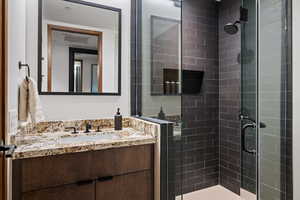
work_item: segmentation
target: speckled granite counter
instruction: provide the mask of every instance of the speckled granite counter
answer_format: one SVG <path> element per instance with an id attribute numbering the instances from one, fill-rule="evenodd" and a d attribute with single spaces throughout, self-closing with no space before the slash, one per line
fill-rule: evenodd
<path id="1" fill-rule="evenodd" d="M 149 122 L 134 118 L 127 118 L 123 120 L 126 124 L 122 131 L 116 131 L 111 127 L 107 126 L 101 130 L 101 132 L 92 131 L 88 133 L 81 132 L 77 134 L 73 134 L 69 132 L 62 131 L 64 128 L 62 124 L 68 124 L 72 123 L 71 121 L 58 123 L 59 122 L 49 122 L 46 124 L 60 124 L 60 128 L 54 127 L 51 125 L 53 129 L 58 131 L 49 132 L 49 128 L 44 128 L 45 131 L 36 132 L 20 131 L 14 136 L 12 138 L 13 143 L 18 146 L 13 155 L 13 159 L 20 159 L 45 156 L 57 155 L 62 154 L 97 150 L 122 147 L 129 146 L 156 143 L 156 137 L 159 129 L 159 125 Z M 39 126 L 41 124 L 36 124 L 32 130 L 42 130 Z M 103 120 L 103 123 L 107 124 L 107 120 Z M 43 122 L 41 126 L 45 127 L 45 122 Z M 100 123 L 98 119 L 96 123 Z"/>

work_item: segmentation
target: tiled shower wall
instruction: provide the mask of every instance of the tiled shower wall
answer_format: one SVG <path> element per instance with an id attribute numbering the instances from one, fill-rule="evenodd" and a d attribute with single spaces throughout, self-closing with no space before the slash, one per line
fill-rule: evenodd
<path id="1" fill-rule="evenodd" d="M 201 95 L 196 96 L 184 95 L 182 99 L 183 107 L 183 119 L 184 123 L 183 136 L 183 180 L 182 185 L 183 193 L 189 192 L 205 188 L 214 185 L 220 184 L 234 192 L 239 194 L 240 186 L 240 124 L 238 118 L 240 111 L 240 71 L 241 67 L 238 61 L 238 57 L 241 50 L 241 36 L 239 31 L 236 35 L 229 35 L 223 31 L 224 25 L 229 22 L 233 22 L 239 18 L 240 0 L 229 0 L 218 3 L 213 0 L 186 0 L 183 4 L 183 69 L 196 70 L 201 70 L 205 72 L 202 91 Z"/>
<path id="2" fill-rule="evenodd" d="M 201 189 L 218 184 L 219 172 L 219 115 L 219 79 L 218 46 L 218 8 L 215 0 L 185 0 L 183 3 L 182 13 L 183 13 L 182 23 L 183 33 L 182 49 L 183 59 L 183 70 L 189 70 L 204 71 L 204 77 L 201 95 L 183 95 L 182 100 L 182 115 L 183 119 L 182 142 L 182 192 L 185 193 Z"/>
<path id="3" fill-rule="evenodd" d="M 186 122 L 183 131 L 184 140 L 183 149 L 183 193 L 198 190 L 213 185 L 220 184 L 234 192 L 239 194 L 241 182 L 240 181 L 240 123 L 237 116 L 240 112 L 240 95 L 241 67 L 238 61 L 238 57 L 241 50 L 241 36 L 240 32 L 234 35 L 229 35 L 224 32 L 223 28 L 226 23 L 233 22 L 239 18 L 240 0 L 228 0 L 217 3 L 213 0 L 188 0 L 183 2 L 183 69 L 201 70 L 205 71 L 205 78 L 203 88 L 202 95 L 198 96 L 183 96 L 183 121 Z M 196 52 L 195 45 L 201 47 Z"/>
<path id="4" fill-rule="evenodd" d="M 220 137 L 220 184 L 225 187 L 236 193 L 240 194 L 240 184 L 241 186 L 240 178 L 241 174 L 240 157 L 241 142 L 240 141 L 240 123 L 238 117 L 240 110 L 241 101 L 240 97 L 241 87 L 241 66 L 238 58 L 241 51 L 241 31 L 234 35 L 230 35 L 224 32 L 224 25 L 230 22 L 233 23 L 240 18 L 239 11 L 241 4 L 241 0 L 226 0 L 219 3 L 219 52 L 220 88 L 219 92 L 220 98 L 220 127 L 219 131 Z"/>

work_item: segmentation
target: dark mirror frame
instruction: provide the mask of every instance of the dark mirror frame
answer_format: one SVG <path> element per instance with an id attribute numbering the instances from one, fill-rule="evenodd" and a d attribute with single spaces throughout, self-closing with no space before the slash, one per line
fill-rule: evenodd
<path id="1" fill-rule="evenodd" d="M 94 55 L 98 56 L 98 51 L 96 50 L 87 49 L 79 48 L 74 48 L 70 47 L 69 50 L 69 91 L 73 92 L 75 87 L 74 84 L 74 70 L 75 54 L 78 53 Z"/>
<path id="2" fill-rule="evenodd" d="M 121 70 L 122 54 L 121 55 L 122 49 L 122 10 L 118 8 L 111 7 L 95 3 L 83 1 L 81 0 L 63 0 L 68 2 L 73 3 L 84 5 L 97 8 L 105 9 L 117 12 L 119 17 L 119 28 L 118 26 L 119 31 L 118 52 L 118 92 L 114 93 L 105 93 L 78 92 L 43 92 L 42 89 L 42 60 L 43 62 L 42 53 L 42 20 L 43 0 L 38 0 L 38 87 L 39 95 L 77 95 L 98 96 L 121 96 L 121 74 L 122 74 Z"/>

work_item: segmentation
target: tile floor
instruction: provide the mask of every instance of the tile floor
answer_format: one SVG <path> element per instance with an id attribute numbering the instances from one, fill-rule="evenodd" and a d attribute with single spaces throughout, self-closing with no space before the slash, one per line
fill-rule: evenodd
<path id="1" fill-rule="evenodd" d="M 198 191 L 197 191 L 183 195 L 183 200 L 243 200 L 241 197 L 221 186 L 215 186 L 213 187 L 212 187 Z M 180 196 L 175 199 L 177 200 L 181 200 Z"/>

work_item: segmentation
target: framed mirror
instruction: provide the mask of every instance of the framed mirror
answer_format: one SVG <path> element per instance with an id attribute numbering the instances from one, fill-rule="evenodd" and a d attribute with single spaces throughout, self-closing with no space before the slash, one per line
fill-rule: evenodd
<path id="1" fill-rule="evenodd" d="M 38 83 L 39 93 L 42 95 L 121 95 L 121 9 L 101 5 L 94 3 L 77 0 L 39 0 L 39 28 Z"/>
<path id="2" fill-rule="evenodd" d="M 158 16 L 151 16 L 151 96 L 179 96 L 182 91 L 181 81 L 182 83 L 181 70 L 181 22 L 177 20 Z"/>

